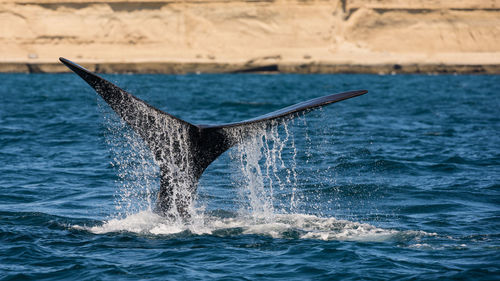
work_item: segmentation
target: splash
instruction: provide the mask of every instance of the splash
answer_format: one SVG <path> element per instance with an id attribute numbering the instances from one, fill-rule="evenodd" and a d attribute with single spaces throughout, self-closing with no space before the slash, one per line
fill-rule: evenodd
<path id="1" fill-rule="evenodd" d="M 422 231 L 402 231 L 379 228 L 369 224 L 301 214 L 276 214 L 273 221 L 269 221 L 267 217 L 245 216 L 236 215 L 230 218 L 221 218 L 217 216 L 206 215 L 201 219 L 197 219 L 195 223 L 186 225 L 178 222 L 174 223 L 150 211 L 142 211 L 122 219 L 116 218 L 105 222 L 101 225 L 92 227 L 76 225 L 72 228 L 89 231 L 96 234 L 101 234 L 121 232 L 128 232 L 140 235 L 146 235 L 174 237 L 183 237 L 195 235 L 210 235 L 224 237 L 228 237 L 240 235 L 257 235 L 266 236 L 278 239 L 307 239 L 329 241 L 350 241 L 373 242 L 394 241 L 398 242 L 419 241 L 424 237 L 436 236 L 436 234 Z"/>
<path id="2" fill-rule="evenodd" d="M 345 240 L 360 241 L 384 241 L 419 236 L 427 234 L 379 228 L 369 224 L 299 213 L 299 205 L 309 203 L 303 201 L 305 197 L 299 191 L 298 185 L 297 152 L 295 140 L 295 131 L 290 130 L 289 125 L 306 128 L 306 143 L 310 146 L 311 142 L 308 133 L 305 118 L 294 119 L 303 124 L 295 124 L 293 119 L 279 123 L 274 121 L 268 126 L 256 126 L 247 132 L 226 132 L 236 138 L 247 137 L 246 141 L 231 150 L 230 155 L 237 172 L 234 179 L 239 189 L 240 199 L 239 211 L 222 217 L 205 211 L 202 206 L 190 206 L 191 219 L 188 224 L 181 220 L 163 217 L 153 212 L 159 185 L 159 165 L 167 166 L 172 181 L 190 181 L 183 178 L 189 168 L 190 159 L 182 158 L 174 162 L 156 163 L 150 150 L 142 140 L 122 121 L 111 114 L 105 116 L 107 132 L 106 139 L 112 150 L 114 156 L 113 161 L 118 170 L 120 188 L 117 193 L 117 216 L 106 221 L 101 225 L 90 227 L 73 226 L 98 234 L 114 232 L 129 232 L 146 235 L 213 235 L 220 236 L 254 234 L 289 239 Z M 179 131 L 181 129 L 165 124 L 165 130 L 178 130 L 175 139 L 170 137 L 169 142 L 173 148 L 187 151 L 186 134 Z M 306 156 L 310 153 L 310 147 L 305 150 Z M 184 196 L 180 193 L 173 196 Z"/>
<path id="3" fill-rule="evenodd" d="M 194 216 L 196 211 L 192 199 L 197 180 L 193 172 L 194 165 L 188 137 L 188 129 L 176 123 L 170 122 L 165 122 L 162 127 L 163 133 L 167 138 L 164 142 L 161 149 L 158 150 L 162 155 L 156 158 L 162 159 L 156 163 L 160 166 L 161 176 L 161 187 L 159 198 L 163 198 L 156 206 L 158 211 L 179 221 L 184 217 L 190 217 Z"/>
<path id="4" fill-rule="evenodd" d="M 162 129 L 167 137 L 165 148 L 160 152 L 167 154 L 157 158 L 164 159 L 160 162 L 155 161 L 151 151 L 140 137 L 132 131 L 126 123 L 108 110 L 105 115 L 106 140 L 111 149 L 113 156 L 113 164 L 118 170 L 118 183 L 120 187 L 116 195 L 116 208 L 118 212 L 117 217 L 122 218 L 143 211 L 152 211 L 155 207 L 155 203 L 158 196 L 159 173 L 167 173 L 162 178 L 178 188 L 167 198 L 171 198 L 170 204 L 174 205 L 172 217 L 179 221 L 181 216 L 176 211 L 175 204 L 184 198 L 187 203 L 190 217 L 198 217 L 197 212 L 203 213 L 203 206 L 195 206 L 190 199 L 193 179 L 189 174 L 191 162 L 187 134 L 183 128 L 170 123 L 165 123 Z M 288 119 L 280 122 L 273 121 L 266 125 L 258 125 L 251 127 L 246 131 L 229 131 L 225 132 L 239 144 L 230 154 L 237 167 L 238 172 L 234 178 L 239 188 L 240 200 L 240 215 L 266 219 L 272 221 L 277 213 L 292 213 L 296 211 L 299 200 L 297 193 L 297 151 L 293 132 L 289 130 L 288 123 L 294 123 L 294 119 Z M 181 155 L 181 157 L 168 157 L 169 154 Z M 168 133 L 176 130 L 176 134 Z"/>
<path id="5" fill-rule="evenodd" d="M 157 215 L 152 216 L 158 192 L 159 172 L 168 172 L 167 180 L 180 188 L 171 195 L 173 202 L 191 195 L 190 184 L 192 180 L 189 176 L 190 164 L 187 132 L 182 132 L 183 128 L 167 123 L 161 128 L 168 137 L 166 149 L 161 152 L 167 154 L 158 158 L 163 159 L 161 163 L 153 161 L 153 154 L 143 141 L 121 120 L 108 114 L 106 125 L 108 131 L 107 140 L 113 151 L 115 165 L 118 170 L 120 188 L 117 193 L 117 216 L 104 223 L 97 231 L 126 231 L 164 234 L 182 231 L 189 231 L 193 233 L 212 233 L 216 228 L 213 223 L 225 229 L 234 222 L 244 229 L 243 233 L 260 232 L 254 229 L 273 228 L 270 233 L 282 233 L 275 228 L 286 225 L 284 232 L 296 227 L 300 238 L 329 239 L 340 239 L 342 235 L 348 238 L 356 234 L 340 231 L 332 235 L 331 230 L 342 223 L 334 218 L 318 219 L 324 227 L 308 229 L 306 223 L 294 222 L 286 222 L 306 215 L 301 211 L 304 206 L 322 216 L 321 212 L 316 212 L 326 203 L 322 200 L 314 200 L 316 192 L 298 187 L 298 151 L 295 140 L 296 132 L 305 133 L 306 144 L 305 157 L 301 154 L 301 161 L 310 159 L 312 142 L 308 134 L 307 123 L 302 114 L 299 118 L 272 122 L 251 127 L 227 129 L 226 133 L 236 143 L 241 143 L 229 151 L 232 162 L 236 168 L 233 179 L 238 190 L 239 195 L 237 216 L 228 219 L 206 214 L 205 205 L 189 203 L 190 222 L 183 221 L 180 215 L 169 216 L 168 220 Z M 355 229 L 363 229 L 363 233 L 378 233 L 374 226 L 359 224 Z M 306 178 L 315 177 L 314 172 L 307 167 L 301 169 L 302 173 L 312 171 Z M 169 154 L 180 153 L 182 157 L 168 157 Z M 350 231 L 351 223 L 341 229 Z M 166 134 L 175 130 L 177 134 Z M 314 181 L 309 187 L 318 184 Z"/>
<path id="6" fill-rule="evenodd" d="M 116 217 L 125 217 L 139 212 L 145 210 L 153 210 L 154 199 L 158 191 L 159 181 L 159 170 L 158 165 L 154 162 L 151 150 L 146 145 L 143 140 L 134 133 L 127 124 L 103 105 L 99 107 L 104 113 L 105 140 L 110 148 L 112 157 L 111 165 L 117 170 L 118 177 L 116 181 L 119 187 L 115 194 L 115 201 Z"/>
<path id="7" fill-rule="evenodd" d="M 295 146 L 294 134 L 289 129 L 288 124 L 294 120 L 286 120 L 282 122 L 272 121 L 269 126 L 254 127 L 250 138 L 238 145 L 229 153 L 237 172 L 233 177 L 236 184 L 239 188 L 241 206 L 239 215 L 263 218 L 272 221 L 277 213 L 293 212 L 297 205 L 297 183 L 296 160 L 297 150 Z M 283 198 L 290 198 L 287 203 Z"/>
<path id="8" fill-rule="evenodd" d="M 191 199 L 195 181 L 193 173 L 193 159 L 191 159 L 190 145 L 188 141 L 188 132 L 186 127 L 174 122 L 165 121 L 155 130 L 148 131 L 149 137 L 145 138 L 153 141 L 154 145 L 148 145 L 122 120 L 108 110 L 105 115 L 105 126 L 107 130 L 106 140 L 111 149 L 113 156 L 113 165 L 117 168 L 120 188 L 117 193 L 117 202 L 116 207 L 119 212 L 118 216 L 121 217 L 142 211 L 155 209 L 167 216 L 179 220 L 183 217 L 194 215 L 195 210 Z M 155 118 L 156 111 L 140 103 L 138 112 Z M 158 196 L 166 199 L 157 202 Z M 168 187 L 158 190 L 158 186 Z M 180 214 L 180 210 L 187 213 Z"/>

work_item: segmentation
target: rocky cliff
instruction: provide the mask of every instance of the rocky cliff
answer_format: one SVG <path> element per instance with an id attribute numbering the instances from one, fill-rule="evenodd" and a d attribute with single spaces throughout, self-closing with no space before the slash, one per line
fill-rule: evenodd
<path id="1" fill-rule="evenodd" d="M 500 0 L 441 1 L 425 0 L 241 0 L 0 0 L 0 71 L 60 71 L 64 69 L 57 64 L 57 57 L 63 56 L 103 72 L 210 72 L 259 70 L 293 72 L 479 72 L 500 73 Z"/>

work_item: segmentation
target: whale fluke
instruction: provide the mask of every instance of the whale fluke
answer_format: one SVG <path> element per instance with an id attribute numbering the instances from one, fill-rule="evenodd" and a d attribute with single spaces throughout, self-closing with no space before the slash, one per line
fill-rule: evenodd
<path id="1" fill-rule="evenodd" d="M 325 96 L 303 102 L 251 119 L 239 122 L 217 125 L 200 125 L 192 124 L 156 108 L 88 70 L 64 58 L 60 58 L 61 62 L 87 82 L 132 129 L 141 137 L 152 152 L 161 172 L 160 185 L 155 211 L 163 216 L 189 218 L 189 209 L 196 194 L 196 189 L 198 181 L 205 169 L 219 156 L 234 145 L 243 141 L 259 130 L 271 126 L 273 122 L 295 117 L 300 112 L 307 112 L 322 106 L 365 94 L 366 90 L 353 91 Z"/>

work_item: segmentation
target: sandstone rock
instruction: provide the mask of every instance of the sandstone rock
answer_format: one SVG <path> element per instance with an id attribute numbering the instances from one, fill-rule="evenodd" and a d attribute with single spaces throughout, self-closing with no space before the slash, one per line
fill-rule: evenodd
<path id="1" fill-rule="evenodd" d="M 464 66 L 469 69 L 480 69 L 496 72 L 500 63 L 500 0 L 472 0 L 468 1 L 448 0 L 280 0 L 274 1 L 196 0 L 0 0 L 0 63 L 9 64 L 5 69 L 18 69 L 11 65 L 36 62 L 49 65 L 62 56 L 84 63 L 103 66 L 100 71 L 110 71 L 120 65 L 119 70 L 129 64 L 133 71 L 182 71 L 200 67 L 204 73 L 210 65 L 217 66 L 212 72 L 219 72 L 226 67 L 228 71 L 241 68 L 250 62 L 252 66 L 279 65 L 280 71 L 308 69 L 310 73 L 324 66 L 322 72 L 351 66 L 369 72 L 372 67 L 400 65 L 396 72 L 412 69 L 411 65 L 452 65 L 456 70 Z M 131 67 L 135 64 L 146 64 L 141 67 Z M 35 53 L 37 58 L 26 56 Z M 171 67 L 176 64 L 186 67 Z M 38 69 L 59 69 L 49 67 Z"/>

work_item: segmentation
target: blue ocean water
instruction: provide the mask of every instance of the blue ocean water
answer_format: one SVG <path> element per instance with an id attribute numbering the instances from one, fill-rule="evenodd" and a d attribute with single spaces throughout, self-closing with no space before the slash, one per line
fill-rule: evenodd
<path id="1" fill-rule="evenodd" d="M 227 280 L 438 279 L 500 279 L 500 76 L 466 75 L 182 75 L 105 75 L 112 81 L 156 107 L 193 123 L 222 123 L 249 119 L 304 100 L 332 93 L 358 89 L 370 90 L 366 95 L 331 105 L 297 118 L 230 150 L 211 165 L 200 180 L 195 221 L 188 224 L 169 222 L 151 212 L 158 186 L 157 171 L 146 148 L 81 79 L 72 74 L 0 74 L 0 276 L 2 280 L 51 279 L 109 280 L 122 279 L 196 280 L 217 279 Z"/>

